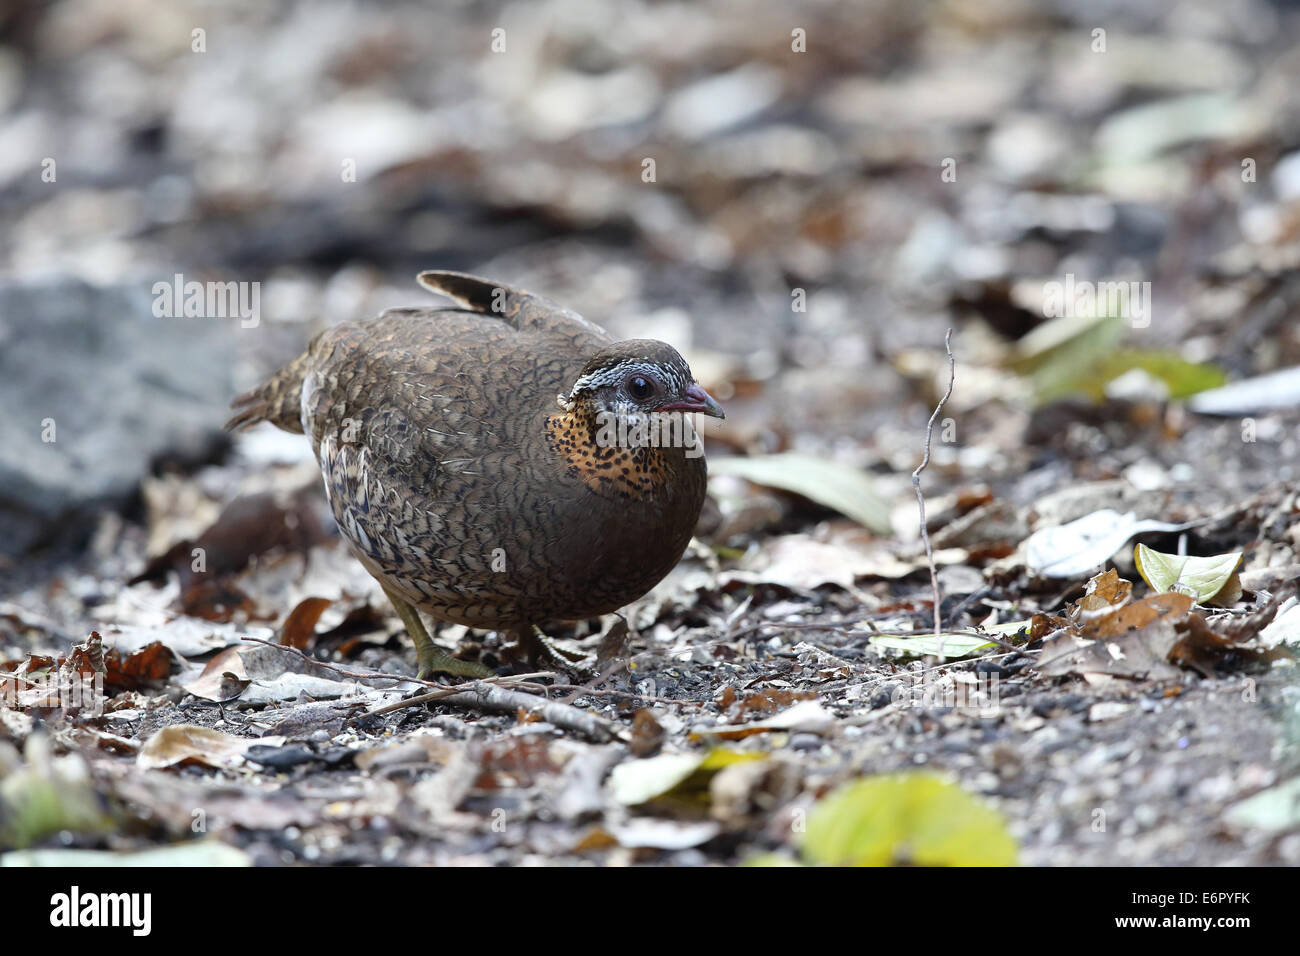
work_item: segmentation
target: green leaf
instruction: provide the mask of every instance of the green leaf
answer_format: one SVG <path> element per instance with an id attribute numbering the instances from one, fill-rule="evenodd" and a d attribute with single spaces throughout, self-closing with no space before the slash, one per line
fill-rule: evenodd
<path id="1" fill-rule="evenodd" d="M 731 475 L 762 485 L 798 494 L 851 518 L 877 534 L 891 533 L 889 504 L 877 493 L 869 476 L 862 470 L 830 460 L 798 453 L 782 453 L 770 455 L 725 457 L 709 462 L 709 476 Z"/>
<path id="2" fill-rule="evenodd" d="M 1004 622 L 994 625 L 982 625 L 983 631 L 1003 637 L 1013 637 L 1026 630 L 1032 625 L 1032 619 L 1023 619 L 1014 621 Z"/>
<path id="3" fill-rule="evenodd" d="M 860 780 L 839 787 L 815 806 L 809 816 L 801 849 L 804 860 L 817 865 L 880 865 L 903 864 L 963 866 L 997 866 L 1016 865 L 1018 848 L 999 814 L 952 783 L 935 774 L 922 772 L 885 775 Z"/>
<path id="4" fill-rule="evenodd" d="M 1126 373 L 1138 368 L 1164 383 L 1172 399 L 1183 399 L 1200 392 L 1221 386 L 1226 380 L 1226 372 L 1213 365 L 1188 361 L 1173 351 L 1119 347 L 1125 328 L 1122 316 L 1105 314 L 1110 302 L 1099 295 L 1095 314 L 1072 314 L 1054 318 L 1035 329 L 1021 340 L 1008 365 L 1019 374 L 1029 376 L 1037 401 L 1044 403 L 1073 394 L 1083 394 L 1097 401 L 1103 398 L 1106 384 Z"/>
<path id="5" fill-rule="evenodd" d="M 747 858 L 742 865 L 748 867 L 799 867 L 804 865 L 784 854 L 771 852 L 757 855 Z"/>
<path id="6" fill-rule="evenodd" d="M 1220 594 L 1231 581 L 1243 558 L 1242 551 L 1206 557 L 1183 556 L 1160 553 L 1140 543 L 1135 546 L 1134 558 L 1137 570 L 1155 593 L 1177 592 L 1189 595 L 1198 603 L 1204 604 Z"/>
<path id="7" fill-rule="evenodd" d="M 1124 331 L 1122 319 L 1118 316 L 1096 315 L 1067 315 L 1052 319 L 1035 329 L 1022 339 L 1009 365 L 1020 374 L 1028 376 L 1038 402 L 1042 404 L 1073 394 L 1083 394 L 1100 399 L 1107 379 L 1102 379 L 1099 370 L 1102 362 L 1117 348 Z"/>
<path id="8" fill-rule="evenodd" d="M 1168 386 L 1170 398 L 1180 400 L 1200 392 L 1223 385 L 1227 380 L 1226 373 L 1217 366 L 1189 361 L 1171 351 L 1135 349 L 1122 349 L 1104 359 L 1101 366 L 1100 376 L 1105 383 L 1133 369 L 1141 369 Z"/>
<path id="9" fill-rule="evenodd" d="M 14 770 L 0 782 L 0 846 L 22 848 L 38 843 L 56 833 L 66 832 L 84 835 L 100 834 L 115 829 L 115 822 L 106 809 L 81 758 L 75 754 L 62 757 L 51 757 L 43 744 L 39 749 L 28 744 L 30 764 Z"/>
<path id="10" fill-rule="evenodd" d="M 1014 370 L 1022 374 L 1029 374 L 1053 361 L 1082 353 L 1101 355 L 1110 353 L 1123 334 L 1122 320 L 1118 317 L 1095 312 L 1091 313 L 1071 312 L 1048 319 L 1030 331 L 1017 342 L 1009 363 Z"/>
<path id="11" fill-rule="evenodd" d="M 997 646 L 994 642 L 989 642 L 985 636 L 967 633 L 946 633 L 941 635 L 942 641 L 932 633 L 908 637 L 902 637 L 881 635 L 869 638 L 869 643 L 879 647 L 901 650 L 911 654 L 958 658 L 967 656 L 979 650 Z"/>

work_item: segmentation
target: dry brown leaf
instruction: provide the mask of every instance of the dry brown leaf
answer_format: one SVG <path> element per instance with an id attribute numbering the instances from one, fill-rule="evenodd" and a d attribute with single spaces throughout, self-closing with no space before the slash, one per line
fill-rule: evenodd
<path id="1" fill-rule="evenodd" d="M 313 641 L 316 625 L 325 609 L 331 605 L 331 600 L 318 597 L 308 597 L 297 604 L 287 617 L 282 628 L 279 643 L 302 650 L 306 650 Z"/>
<path id="2" fill-rule="evenodd" d="M 104 674 L 106 670 L 101 635 L 96 631 L 92 631 L 87 640 L 74 646 L 60 662 L 61 667 L 74 671 L 86 678 L 93 678 L 95 673 Z"/>
<path id="3" fill-rule="evenodd" d="M 1115 612 L 1088 622 L 1081 627 L 1082 637 L 1101 640 L 1117 637 L 1148 626 L 1159 619 L 1172 624 L 1185 620 L 1195 601 L 1191 596 L 1172 592 L 1149 596 L 1141 601 L 1124 606 Z"/>
<path id="4" fill-rule="evenodd" d="M 600 640 L 596 653 L 596 667 L 601 670 L 616 660 L 625 659 L 628 655 L 628 646 L 629 630 L 626 620 L 618 616 Z"/>
<path id="5" fill-rule="evenodd" d="M 1119 577 L 1113 568 L 1093 577 L 1086 586 L 1086 593 L 1076 604 L 1079 621 L 1085 621 L 1098 616 L 1111 613 L 1128 604 L 1132 596 L 1132 583 Z"/>
<path id="6" fill-rule="evenodd" d="M 476 788 L 491 790 L 504 789 L 534 785 L 538 779 L 558 772 L 563 765 L 553 754 L 549 742 L 536 735 L 509 738 L 489 743 L 482 750 L 480 756 L 480 772 L 475 783 Z"/>
<path id="7" fill-rule="evenodd" d="M 647 708 L 642 708 L 636 712 L 633 723 L 631 740 L 629 742 L 629 753 L 638 758 L 649 757 L 659 752 L 665 738 L 665 730 L 656 719 L 652 711 Z"/>
<path id="8" fill-rule="evenodd" d="M 219 769 L 232 769 L 242 764 L 244 754 L 251 745 L 270 745 L 267 738 L 241 738 L 216 730 L 199 726 L 178 724 L 162 728 L 147 741 L 137 756 L 137 765 L 142 769 L 159 769 L 185 764 L 197 764 Z"/>
<path id="9" fill-rule="evenodd" d="M 124 656 L 116 650 L 110 650 L 104 656 L 105 670 L 105 685 L 116 690 L 137 690 L 146 682 L 164 680 L 171 672 L 174 661 L 172 654 L 163 642 L 154 642 Z"/>
<path id="10" fill-rule="evenodd" d="M 1167 662 L 1168 654 L 1179 638 L 1177 626 L 1185 621 L 1194 601 L 1189 596 L 1170 593 L 1152 596 L 1089 621 L 1082 626 L 1071 625 L 1044 641 L 1039 668 L 1045 675 L 1080 674 L 1100 674 L 1132 678 L 1170 679 L 1178 675 L 1178 670 Z"/>
<path id="11" fill-rule="evenodd" d="M 794 691 L 778 688 L 769 688 L 748 693 L 742 698 L 737 706 L 733 707 L 727 704 L 727 718 L 734 722 L 751 717 L 774 712 L 802 701 L 816 699 L 818 693 Z"/>
<path id="12" fill-rule="evenodd" d="M 1243 642 L 1251 639 L 1257 631 L 1242 629 L 1232 632 L 1215 628 L 1199 612 L 1189 616 L 1181 637 L 1169 651 L 1169 660 L 1194 669 L 1206 677 L 1212 677 L 1219 666 L 1228 665 L 1236 660 L 1257 663 L 1289 656 L 1285 649 L 1256 647 Z"/>
<path id="13" fill-rule="evenodd" d="M 250 679 L 237 647 L 231 647 L 222 651 L 209 661 L 197 678 L 181 686 L 191 694 L 209 700 L 228 700 L 238 696 L 248 684 Z"/>

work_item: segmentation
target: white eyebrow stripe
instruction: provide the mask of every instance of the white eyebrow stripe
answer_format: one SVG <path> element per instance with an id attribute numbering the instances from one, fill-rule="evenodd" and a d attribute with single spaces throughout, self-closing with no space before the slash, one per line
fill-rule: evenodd
<path id="1" fill-rule="evenodd" d="M 619 384 L 626 377 L 635 373 L 651 376 L 665 382 L 672 391 L 682 391 L 687 384 L 675 367 L 666 364 L 629 359 L 625 359 L 611 366 L 596 370 L 581 377 L 575 382 L 570 394 L 571 398 L 586 389 L 594 389 Z"/>

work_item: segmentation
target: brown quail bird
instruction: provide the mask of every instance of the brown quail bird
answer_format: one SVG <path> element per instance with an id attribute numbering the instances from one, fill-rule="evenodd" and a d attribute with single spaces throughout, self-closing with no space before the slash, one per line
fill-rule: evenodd
<path id="1" fill-rule="evenodd" d="M 462 308 L 392 309 L 371 320 L 343 323 L 316 336 L 305 352 L 260 386 L 234 400 L 230 430 L 265 421 L 309 437 L 323 474 L 325 490 L 342 536 L 389 596 L 416 647 L 420 676 L 435 671 L 471 676 L 489 674 L 483 665 L 453 658 L 431 642 L 418 610 L 439 621 L 512 632 L 526 650 L 538 651 L 535 628 L 545 622 L 581 619 L 609 613 L 644 595 L 676 565 L 692 535 L 705 497 L 706 464 L 685 413 L 724 417 L 720 406 L 695 382 L 685 361 L 670 345 L 651 340 L 615 341 L 598 326 L 535 295 L 465 274 L 432 270 L 417 277 L 422 286 L 453 299 Z"/>

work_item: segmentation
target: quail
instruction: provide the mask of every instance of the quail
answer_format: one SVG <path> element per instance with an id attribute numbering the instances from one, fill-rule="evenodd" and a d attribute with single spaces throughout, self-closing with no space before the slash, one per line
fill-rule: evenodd
<path id="1" fill-rule="evenodd" d="M 227 428 L 238 430 L 264 421 L 308 437 L 323 475 L 325 491 L 341 534 L 390 599 L 416 648 L 420 676 L 435 672 L 481 677 L 490 673 L 482 664 L 455 658 L 432 643 L 419 612 L 437 621 L 509 632 L 530 652 L 538 652 L 536 630 L 545 623 L 589 618 L 615 611 L 645 594 L 673 568 L 689 543 L 706 494 L 706 465 L 688 414 L 725 417 L 674 348 L 656 340 L 615 340 L 599 326 L 539 296 L 463 273 L 428 270 L 417 277 L 421 286 L 452 299 L 459 308 L 393 308 L 372 319 L 338 324 L 315 337 L 304 352 L 259 386 L 235 399 Z"/>

